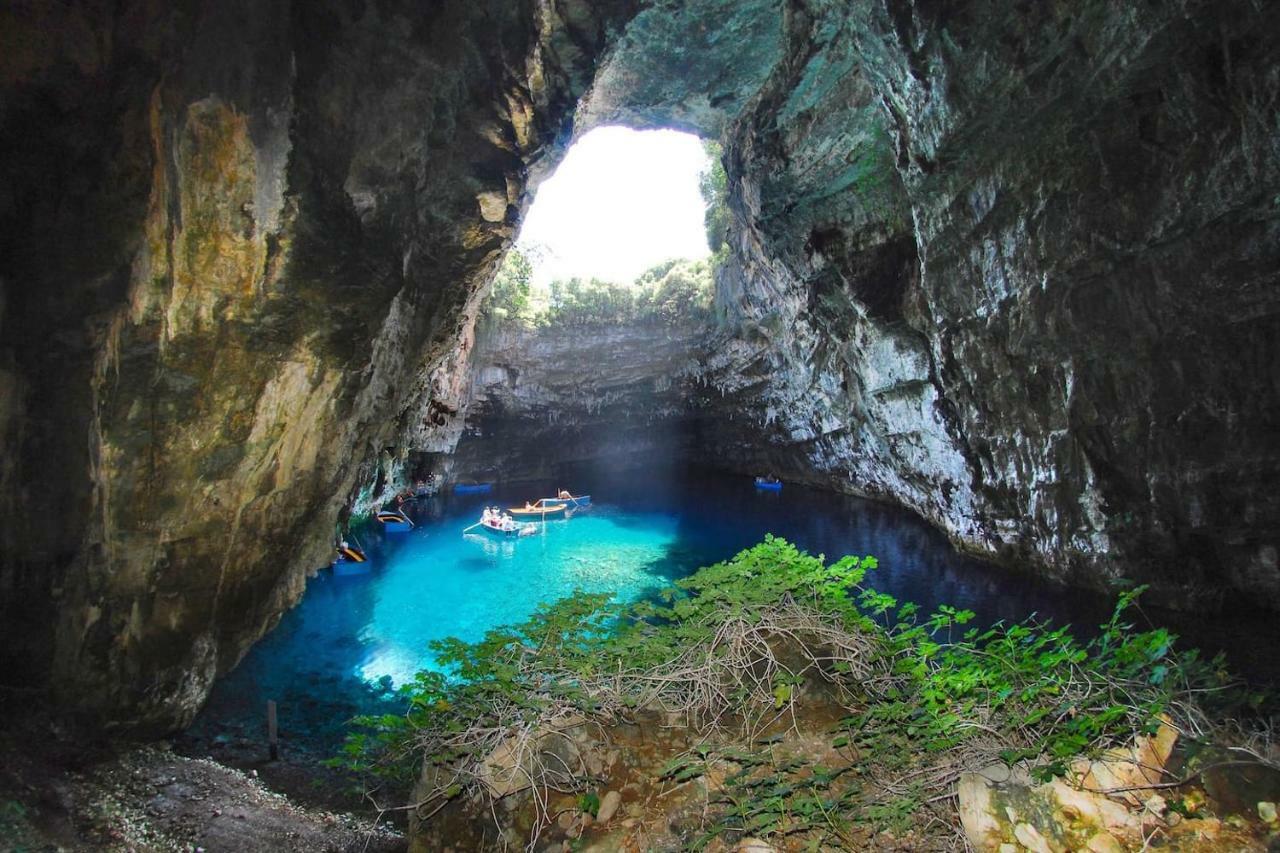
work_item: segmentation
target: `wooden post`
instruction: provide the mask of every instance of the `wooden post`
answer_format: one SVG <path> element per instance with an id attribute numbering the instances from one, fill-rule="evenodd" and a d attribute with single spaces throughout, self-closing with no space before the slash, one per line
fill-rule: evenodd
<path id="1" fill-rule="evenodd" d="M 277 712 L 277 703 L 273 700 L 268 700 L 267 705 L 267 722 L 270 760 L 275 761 L 279 758 L 278 741 Z"/>

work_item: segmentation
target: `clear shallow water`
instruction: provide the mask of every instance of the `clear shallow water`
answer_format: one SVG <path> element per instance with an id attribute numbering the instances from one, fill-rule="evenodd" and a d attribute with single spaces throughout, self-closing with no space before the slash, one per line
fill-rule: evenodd
<path id="1" fill-rule="evenodd" d="M 880 504 L 787 484 L 781 492 L 756 491 L 749 478 L 699 472 L 668 476 L 655 472 L 612 474 L 587 471 L 568 481 L 499 489 L 489 495 L 438 496 L 410 506 L 418 527 L 409 533 L 387 534 L 375 526 L 354 534 L 370 555 L 368 574 L 340 577 L 326 568 L 310 581 L 304 600 L 219 683 L 188 734 L 201 749 L 260 742 L 265 701 L 278 701 L 282 740 L 293 747 L 331 754 L 341 741 L 346 721 L 354 714 L 400 710 L 391 691 L 420 668 L 436 668 L 428 643 L 449 636 L 476 641 L 491 627 L 524 619 L 540 605 L 582 590 L 615 593 L 627 600 L 639 599 L 702 566 L 727 558 L 773 533 L 831 561 L 846 554 L 875 554 L 881 567 L 867 577 L 870 585 L 929 610 L 942 602 L 976 611 L 979 622 L 1014 621 L 1036 614 L 1089 632 L 1111 612 L 1107 599 L 1053 587 L 957 554 L 942 535 L 905 511 Z M 1233 618 L 1198 623 L 1185 615 L 1146 612 L 1153 622 L 1172 626 L 1194 644 L 1230 652 L 1235 665 L 1255 676 L 1274 677 L 1280 641 L 1266 619 Z M 538 535 L 501 541 L 478 532 L 464 535 L 486 504 L 510 506 L 553 493 L 561 484 L 593 495 L 593 506 L 570 519 L 549 522 Z"/>
<path id="2" fill-rule="evenodd" d="M 680 535 L 677 517 L 656 513 L 633 512 L 608 504 L 576 512 L 574 518 L 548 521 L 537 535 L 499 540 L 481 532 L 458 533 L 475 515 L 474 510 L 455 521 L 452 515 L 403 535 L 404 542 L 393 542 L 376 581 L 372 607 L 358 635 L 367 653 L 358 674 L 373 681 L 389 675 L 396 684 L 406 682 L 419 669 L 437 667 L 427 647 L 431 640 L 452 636 L 468 641 L 480 640 L 488 629 L 528 617 L 540 604 L 569 596 L 579 589 L 591 593 L 612 592 L 629 601 L 665 586 L 668 580 L 661 574 L 664 560 Z"/>

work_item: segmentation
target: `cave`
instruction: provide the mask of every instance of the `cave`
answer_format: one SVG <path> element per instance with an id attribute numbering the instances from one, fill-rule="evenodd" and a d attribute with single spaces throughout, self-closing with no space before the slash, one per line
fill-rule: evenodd
<path id="1" fill-rule="evenodd" d="M 291 612 L 344 535 L 416 483 L 549 481 L 613 458 L 704 469 L 745 482 L 765 470 L 835 506 L 908 513 L 993 581 L 1105 598 L 1137 584 L 1172 623 L 1226 631 L 1239 668 L 1271 655 L 1280 591 L 1280 51 L 1280 6 L 1243 1 L 1146 4 L 799 0 L 541 0 L 415 3 L 404 0 L 19 2 L 0 7 L 0 676 L 10 753 L 46 737 L 75 765 L 85 743 L 152 743 L 188 729 L 218 683 Z M 706 321 L 631 324 L 552 342 L 560 358 L 546 369 L 532 351 L 548 342 L 502 334 L 484 321 L 486 301 L 536 194 L 576 140 L 604 126 L 683 131 L 717 144 L 725 212 Z"/>

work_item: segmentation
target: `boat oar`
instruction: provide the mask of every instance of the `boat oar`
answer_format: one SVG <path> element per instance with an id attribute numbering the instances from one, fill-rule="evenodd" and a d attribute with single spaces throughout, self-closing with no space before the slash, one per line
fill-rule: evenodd
<path id="1" fill-rule="evenodd" d="M 464 534 L 477 527 L 481 526 L 483 524 L 483 520 L 482 522 L 478 522 L 466 528 L 462 531 Z"/>

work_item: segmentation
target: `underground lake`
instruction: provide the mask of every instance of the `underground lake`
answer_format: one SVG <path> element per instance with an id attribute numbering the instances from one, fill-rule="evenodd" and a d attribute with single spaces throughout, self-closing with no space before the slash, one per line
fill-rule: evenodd
<path id="1" fill-rule="evenodd" d="M 500 485 L 488 494 L 453 494 L 451 490 L 404 505 L 416 528 L 404 533 L 386 533 L 373 521 L 355 529 L 353 539 L 368 551 L 367 571 L 347 576 L 325 567 L 312 578 L 302 601 L 214 689 L 207 705 L 179 742 L 183 751 L 254 767 L 265 757 L 264 709 L 269 699 L 278 704 L 281 749 L 311 761 L 336 754 L 355 714 L 398 713 L 404 706 L 394 692 L 420 668 L 436 669 L 429 643 L 450 636 L 473 642 L 491 628 L 525 619 L 540 605 L 583 591 L 614 593 L 627 601 L 649 596 L 698 568 L 728 558 L 772 533 L 830 561 L 847 554 L 876 556 L 880 566 L 868 576 L 868 585 L 929 611 L 942 603 L 973 610 L 982 624 L 1038 618 L 1069 625 L 1086 637 L 1111 613 L 1110 597 L 1062 587 L 958 553 L 940 532 L 898 507 L 789 483 L 779 492 L 756 489 L 751 478 L 708 470 L 647 468 L 618 471 L 591 465 L 559 480 Z M 1135 620 L 1174 629 L 1186 645 L 1227 654 L 1231 666 L 1258 683 L 1276 682 L 1280 641 L 1263 615 L 1241 614 L 1231 620 L 1211 620 L 1143 605 Z M 592 495 L 592 504 L 566 519 L 549 521 L 533 536 L 499 540 L 465 528 L 475 524 L 485 506 L 512 507 L 564 488 Z"/>

